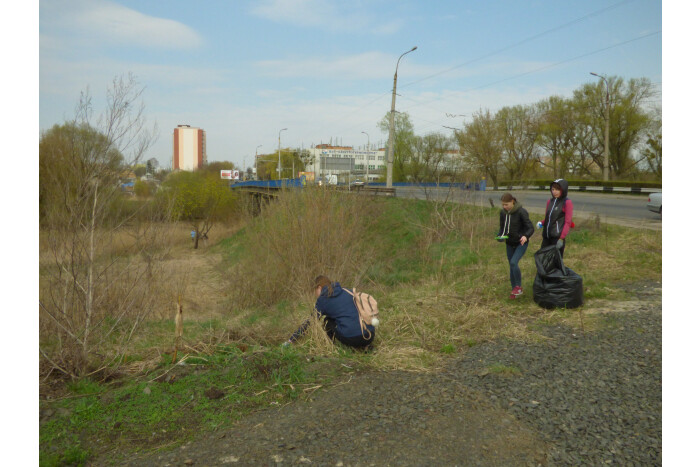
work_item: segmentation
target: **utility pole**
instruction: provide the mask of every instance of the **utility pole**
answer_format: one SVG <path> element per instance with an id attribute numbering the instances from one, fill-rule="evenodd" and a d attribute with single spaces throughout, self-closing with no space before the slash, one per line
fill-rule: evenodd
<path id="1" fill-rule="evenodd" d="M 387 177 L 386 188 L 392 188 L 393 170 L 394 143 L 395 123 L 395 102 L 396 98 L 397 76 L 399 62 L 403 56 L 417 49 L 415 45 L 412 49 L 402 54 L 397 61 L 395 73 L 393 81 L 392 102 L 390 116 L 390 123 L 388 147 L 386 166 L 387 168 Z"/>
<path id="2" fill-rule="evenodd" d="M 610 102 L 610 98 L 609 85 L 608 80 L 604 77 L 595 73 L 590 72 L 591 75 L 601 78 L 604 82 L 606 87 L 606 98 L 605 119 L 604 142 L 604 155 L 603 178 L 604 182 L 609 180 L 609 122 Z"/>
<path id="3" fill-rule="evenodd" d="M 368 133 L 364 131 L 361 132 L 367 136 L 368 140 L 366 150 L 366 175 L 365 180 L 366 184 L 369 180 L 368 178 L 368 174 L 369 168 L 368 170 L 369 164 L 369 143 L 370 139 Z"/>
<path id="4" fill-rule="evenodd" d="M 278 169 L 277 167 L 278 175 L 278 180 L 281 180 L 281 132 L 287 130 L 287 128 L 286 128 L 279 130 L 278 137 Z"/>
<path id="5" fill-rule="evenodd" d="M 258 165 L 258 154 L 257 152 L 258 148 L 262 146 L 263 145 L 259 145 L 256 147 L 255 158 L 256 177 L 259 181 L 260 179 L 260 177 Z"/>

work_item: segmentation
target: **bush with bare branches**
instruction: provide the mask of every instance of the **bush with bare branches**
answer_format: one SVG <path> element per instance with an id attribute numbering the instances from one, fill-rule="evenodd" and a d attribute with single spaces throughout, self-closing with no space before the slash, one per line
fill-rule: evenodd
<path id="1" fill-rule="evenodd" d="M 120 191 L 119 181 L 122 174 L 138 163 L 154 140 L 155 127 L 146 129 L 141 98 L 142 91 L 132 75 L 125 78 L 116 78 L 107 94 L 107 109 L 94 120 L 91 98 L 87 91 L 81 94 L 74 120 L 43 134 L 40 140 L 41 222 L 44 240 L 40 254 L 40 353 L 43 358 L 42 367 L 76 377 L 112 367 L 119 362 L 131 337 L 152 308 L 151 278 L 158 273 L 158 256 L 161 224 L 147 222 L 130 210 Z"/>

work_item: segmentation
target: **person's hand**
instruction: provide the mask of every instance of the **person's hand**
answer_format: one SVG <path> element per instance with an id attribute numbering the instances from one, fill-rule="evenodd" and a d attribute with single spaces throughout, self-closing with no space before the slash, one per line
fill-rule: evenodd
<path id="1" fill-rule="evenodd" d="M 543 223 L 540 221 L 538 221 L 537 224 L 537 229 L 542 229 L 543 227 Z"/>
<path id="2" fill-rule="evenodd" d="M 564 243 L 562 239 L 558 239 L 556 245 L 557 249 L 562 249 L 562 248 L 564 245 Z"/>
<path id="3" fill-rule="evenodd" d="M 520 239 L 520 244 L 523 245 L 526 243 L 527 243 L 528 240 L 526 236 L 522 236 Z"/>

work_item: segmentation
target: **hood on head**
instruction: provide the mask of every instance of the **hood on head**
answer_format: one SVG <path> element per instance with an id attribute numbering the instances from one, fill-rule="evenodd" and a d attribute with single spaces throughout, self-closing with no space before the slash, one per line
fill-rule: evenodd
<path id="1" fill-rule="evenodd" d="M 561 196 L 559 197 L 562 199 L 567 197 L 568 195 L 568 183 L 565 179 L 561 178 L 562 179 L 557 179 L 553 181 L 550 185 L 550 191 L 553 184 L 557 184 L 561 186 L 562 192 Z"/>
<path id="2" fill-rule="evenodd" d="M 514 213 L 522 207 L 522 205 L 520 202 L 516 201 L 515 202 L 513 208 L 508 212 L 506 213 L 511 214 L 513 214 Z"/>

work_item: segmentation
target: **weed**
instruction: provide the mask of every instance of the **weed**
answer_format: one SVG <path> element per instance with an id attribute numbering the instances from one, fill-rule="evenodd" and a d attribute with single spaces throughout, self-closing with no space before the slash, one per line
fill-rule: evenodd
<path id="1" fill-rule="evenodd" d="M 487 369 L 489 374 L 498 374 L 506 376 L 518 376 L 522 374 L 521 370 L 517 367 L 513 366 L 509 366 L 502 364 L 499 363 L 491 365 Z"/>

